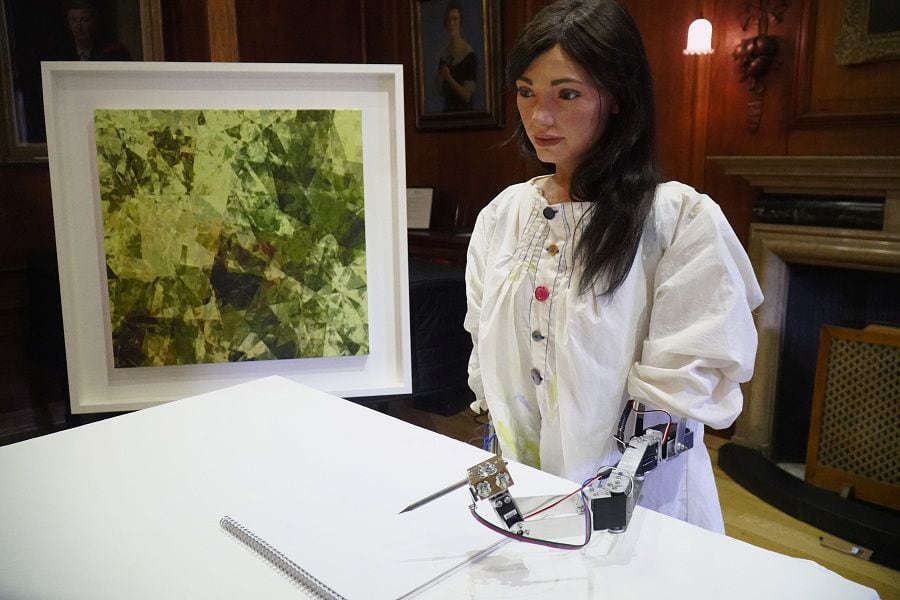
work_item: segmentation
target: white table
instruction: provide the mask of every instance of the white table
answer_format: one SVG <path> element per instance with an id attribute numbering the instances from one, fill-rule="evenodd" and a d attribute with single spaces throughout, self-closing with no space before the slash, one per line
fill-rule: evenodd
<path id="1" fill-rule="evenodd" d="M 405 540 L 404 533 L 376 535 L 404 505 L 465 476 L 465 469 L 487 456 L 481 450 L 280 378 L 273 377 L 0 448 L 0 598 L 304 598 L 301 589 L 218 527 L 219 518 L 228 513 L 283 540 L 269 540 L 294 559 L 309 549 L 320 577 L 328 582 L 383 580 L 391 555 Z M 733 598 L 878 598 L 874 591 L 847 580 L 811 562 L 783 556 L 638 508 L 625 535 L 598 534 L 585 551 L 562 551 L 508 541 L 421 592 L 420 598 Z M 471 539 L 474 550 L 485 539 L 498 540 L 469 517 L 465 489 L 412 513 L 429 548 Z M 571 483 L 514 463 L 515 495 L 555 493 L 574 488 Z M 398 572 L 386 579 L 416 576 Z M 361 600 L 378 594 L 358 594 Z"/>

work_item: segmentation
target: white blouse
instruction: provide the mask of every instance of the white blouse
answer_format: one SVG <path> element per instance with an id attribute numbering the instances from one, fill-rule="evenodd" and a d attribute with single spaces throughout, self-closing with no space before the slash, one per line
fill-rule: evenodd
<path id="1" fill-rule="evenodd" d="M 729 427 L 742 410 L 741 384 L 752 376 L 757 339 L 751 312 L 763 299 L 745 252 L 718 206 L 710 198 L 679 182 L 659 185 L 631 271 L 620 288 L 609 298 L 577 293 L 580 273 L 573 254 L 590 204 L 577 202 L 548 205 L 535 179 L 508 187 L 480 212 L 470 241 L 466 272 L 468 308 L 465 324 L 475 344 L 469 367 L 469 383 L 477 398 L 472 408 L 489 410 L 505 457 L 581 483 L 594 475 L 600 466 L 616 464 L 620 457 L 613 438 L 619 417 L 629 397 L 717 428 Z M 703 425 L 694 422 L 694 448 L 648 473 L 639 504 L 715 531 L 724 531 L 709 456 L 703 444 Z M 662 421 L 647 417 L 644 425 Z"/>

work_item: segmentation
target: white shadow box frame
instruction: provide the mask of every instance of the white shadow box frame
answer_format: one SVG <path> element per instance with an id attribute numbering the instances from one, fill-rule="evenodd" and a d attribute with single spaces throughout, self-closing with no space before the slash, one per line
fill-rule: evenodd
<path id="1" fill-rule="evenodd" d="M 277 374 L 341 397 L 411 393 L 411 372 L 406 233 L 404 125 L 402 67 L 397 65 L 46 62 L 42 70 L 53 203 L 71 407 L 73 413 L 105 412 L 137 409 Z M 146 367 L 114 368 L 93 117 L 96 109 L 331 109 L 362 110 L 366 254 L 368 286 L 369 352 L 367 356 L 329 357 Z"/>

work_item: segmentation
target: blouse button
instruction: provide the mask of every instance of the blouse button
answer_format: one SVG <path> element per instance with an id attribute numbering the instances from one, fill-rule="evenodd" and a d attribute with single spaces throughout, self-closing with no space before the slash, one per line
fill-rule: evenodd
<path id="1" fill-rule="evenodd" d="M 533 368 L 530 373 L 533 381 L 535 385 L 539 385 L 542 381 L 542 377 L 539 370 L 535 368 Z"/>
<path id="2" fill-rule="evenodd" d="M 556 256 L 554 255 L 558 254 L 559 250 L 558 246 L 554 244 L 551 244 L 547 249 L 547 250 L 551 256 Z"/>
<path id="3" fill-rule="evenodd" d="M 549 220 L 554 218 L 556 215 L 557 211 L 549 206 L 544 208 L 542 213 L 545 218 Z"/>
<path id="4" fill-rule="evenodd" d="M 539 286 L 535 288 L 534 295 L 537 300 L 541 302 L 545 301 L 549 298 L 550 294 L 549 290 L 544 286 Z"/>
<path id="5" fill-rule="evenodd" d="M 535 341 L 541 341 L 545 338 L 544 337 L 538 330 L 534 330 L 531 335 L 532 339 Z"/>

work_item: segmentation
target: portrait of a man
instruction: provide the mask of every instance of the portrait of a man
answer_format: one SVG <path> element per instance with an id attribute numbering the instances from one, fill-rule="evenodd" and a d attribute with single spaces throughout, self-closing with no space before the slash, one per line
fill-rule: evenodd
<path id="1" fill-rule="evenodd" d="M 48 54 L 51 60 L 132 60 L 131 52 L 118 39 L 106 16 L 100 11 L 95 3 L 84 0 L 71 0 L 63 5 L 62 10 L 66 32 L 50 40 L 52 45 Z"/>
<path id="2" fill-rule="evenodd" d="M 7 112 L 14 117 L 6 126 L 14 130 L 13 138 L 20 144 L 45 144 L 46 138 L 41 81 L 41 61 L 121 61 L 154 59 L 143 55 L 143 37 L 148 24 L 142 22 L 142 0 L 47 0 L 40 2 L 29 0 L 0 0 L 0 9 L 4 11 L 6 40 L 0 40 L 9 46 L 1 54 L 7 56 L 12 81 L 3 81 L 3 87 L 11 104 Z"/>

